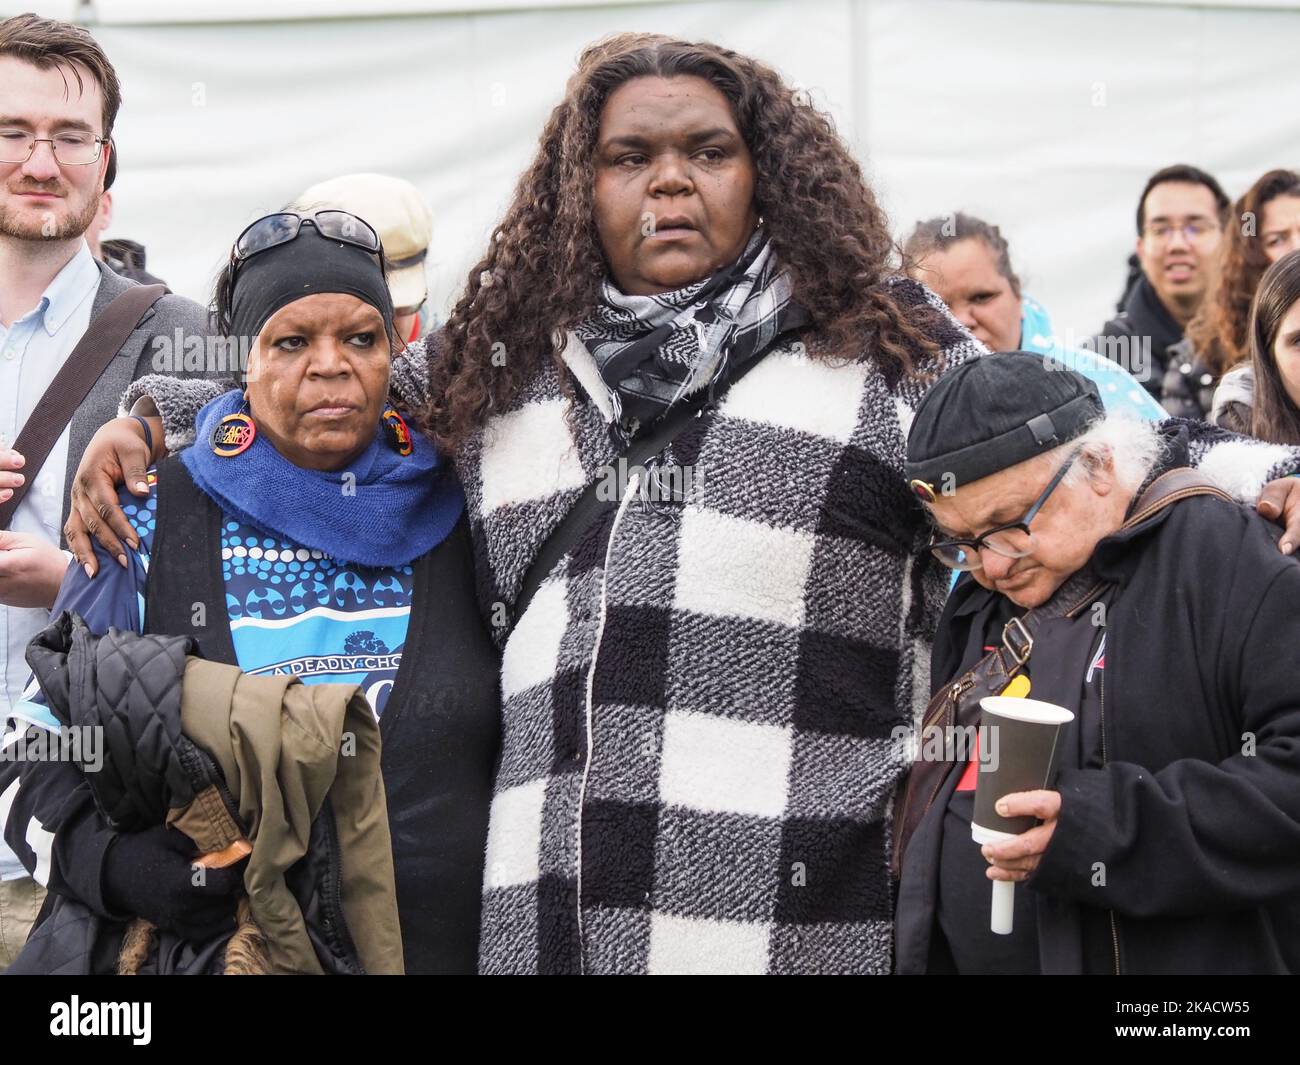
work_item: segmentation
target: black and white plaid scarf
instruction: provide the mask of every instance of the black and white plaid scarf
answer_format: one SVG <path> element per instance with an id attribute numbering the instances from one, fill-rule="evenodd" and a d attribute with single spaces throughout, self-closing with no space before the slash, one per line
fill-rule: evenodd
<path id="1" fill-rule="evenodd" d="M 791 281 L 776 262 L 762 228 L 756 229 L 738 260 L 708 278 L 671 292 L 652 295 L 626 295 L 607 278 L 595 310 L 576 329 L 595 361 L 612 395 L 617 423 L 629 435 L 654 422 L 683 397 L 723 382 L 752 359 L 766 351 L 777 337 L 808 322 L 808 314 L 793 301 Z"/>

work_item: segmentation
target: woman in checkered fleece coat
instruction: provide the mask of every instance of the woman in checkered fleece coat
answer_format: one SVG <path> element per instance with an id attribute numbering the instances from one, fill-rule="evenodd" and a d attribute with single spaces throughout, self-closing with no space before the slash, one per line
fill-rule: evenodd
<path id="1" fill-rule="evenodd" d="M 505 640 L 502 671 L 503 735 L 487 844 L 480 957 L 483 972 L 887 972 L 891 964 L 888 807 L 907 765 L 889 736 L 896 725 L 910 725 L 928 697 L 928 645 L 946 590 L 947 575 L 914 554 L 923 525 L 901 477 L 905 421 L 921 390 L 911 382 L 891 389 L 867 361 L 833 366 L 809 358 L 794 341 L 781 345 L 674 442 L 664 464 L 693 472 L 684 502 L 643 500 L 625 483 L 617 513 L 595 524 L 549 575 Z M 485 608 L 504 621 L 533 556 L 589 481 L 619 469 L 603 399 L 580 341 L 564 348 L 572 374 L 593 387 L 585 401 L 565 395 L 560 373 L 548 365 L 519 400 L 467 443 L 461 458 Z M 946 354 L 957 362 L 978 349 L 954 329 Z M 899 283 L 896 300 L 926 300 L 920 286 Z"/>
<path id="2" fill-rule="evenodd" d="M 718 48 L 633 35 L 591 48 L 546 127 L 538 155 L 431 354 L 427 426 L 457 458 L 469 502 L 482 600 L 503 640 L 503 739 L 487 846 L 480 953 L 482 972 L 888 972 L 891 963 L 890 800 L 906 764 L 889 737 L 927 699 L 928 642 L 946 586 L 935 565 L 915 560 L 923 519 L 902 478 L 907 419 L 934 372 L 982 350 L 919 283 L 889 277 L 892 247 L 883 215 L 830 124 L 759 63 Z M 745 326 L 768 334 L 742 378 L 676 438 L 663 460 L 685 490 L 667 502 L 620 476 L 619 454 L 659 394 L 675 399 L 671 349 L 680 342 L 691 366 L 709 355 L 710 322 L 698 323 L 695 286 L 735 259 L 760 261 L 762 235 L 771 249 L 766 263 L 720 316 L 730 343 Z M 553 569 L 516 622 L 514 605 L 531 562 L 586 486 L 604 476 L 619 501 Z M 608 363 L 621 357 L 645 374 L 630 383 Z M 633 344 L 655 329 L 647 371 Z M 727 373 L 743 368 L 733 346 Z"/>

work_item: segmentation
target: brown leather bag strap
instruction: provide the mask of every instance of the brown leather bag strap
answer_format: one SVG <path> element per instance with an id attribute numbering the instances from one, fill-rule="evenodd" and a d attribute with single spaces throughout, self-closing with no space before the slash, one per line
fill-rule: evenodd
<path id="1" fill-rule="evenodd" d="M 164 285 L 134 286 L 117 296 L 93 320 L 39 400 L 13 443 L 13 449 L 24 455 L 24 482 L 0 508 L 0 530 L 7 530 L 13 516 L 61 435 L 102 374 L 133 332 L 146 312 L 170 290 Z"/>
<path id="2" fill-rule="evenodd" d="M 1126 529 L 1145 521 L 1167 505 L 1195 495 L 1212 495 L 1226 502 L 1235 502 L 1232 497 L 1216 486 L 1197 470 L 1189 467 L 1179 467 L 1170 470 L 1156 478 L 1137 500 L 1122 527 Z"/>

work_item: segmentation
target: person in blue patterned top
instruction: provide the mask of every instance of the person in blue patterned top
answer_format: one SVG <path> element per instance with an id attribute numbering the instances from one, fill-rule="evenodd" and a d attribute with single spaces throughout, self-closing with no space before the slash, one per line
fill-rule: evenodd
<path id="1" fill-rule="evenodd" d="M 251 674 L 290 674 L 307 683 L 331 682 L 361 685 L 377 717 L 382 715 L 400 665 L 412 600 L 414 569 L 410 563 L 376 568 L 360 566 L 331 557 L 318 548 L 307 548 L 245 522 L 226 520 L 222 523 L 220 552 L 227 614 L 236 657 L 242 670 Z M 120 502 L 140 544 L 129 556 L 130 568 L 108 564 L 92 582 L 79 567 L 69 570 L 54 614 L 66 609 L 81 615 L 95 632 L 112 626 L 143 632 L 145 590 L 156 523 L 157 494 L 142 500 L 123 489 Z M 147 481 L 152 490 L 157 484 L 156 471 L 150 470 Z"/>
<path id="2" fill-rule="evenodd" d="M 215 397 L 198 414 L 196 443 L 148 472 L 149 497 L 120 496 L 134 535 L 118 566 L 100 547 L 98 573 L 72 565 L 53 609 L 80 614 L 93 632 L 121 629 L 193 638 L 196 653 L 255 674 L 290 674 L 305 683 L 340 682 L 362 687 L 378 719 L 406 972 L 473 972 L 476 966 L 480 892 L 491 782 L 499 735 L 498 654 L 477 604 L 465 498 L 452 469 L 387 401 L 395 333 L 379 238 L 365 221 L 343 211 L 323 210 L 307 214 L 286 211 L 259 219 L 242 234 L 218 283 L 215 305 L 222 333 L 250 339 L 246 386 Z M 124 844 L 95 809 L 75 764 L 28 763 L 0 770 L 0 790 L 18 780 L 4 837 L 52 892 L 71 895 L 105 916 L 133 913 L 164 927 L 169 916 L 214 906 L 189 889 L 188 859 L 158 841 L 142 860 L 142 838 Z M 16 714 L 28 728 L 52 724 L 34 689 Z"/>

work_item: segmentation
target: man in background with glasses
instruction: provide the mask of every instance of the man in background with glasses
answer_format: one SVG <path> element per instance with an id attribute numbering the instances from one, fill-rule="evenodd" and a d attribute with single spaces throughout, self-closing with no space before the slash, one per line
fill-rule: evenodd
<path id="1" fill-rule="evenodd" d="M 1095 384 L 1030 352 L 976 359 L 942 377 L 918 406 L 908 439 L 906 471 L 935 528 L 928 552 L 963 573 L 940 619 L 933 650 L 931 722 L 963 725 L 981 690 L 1002 691 L 1012 678 L 1033 697 L 1067 708 L 1075 715 L 1058 740 L 1060 770 L 1048 789 L 1007 795 L 997 812 L 1043 822 L 1010 840 L 979 846 L 970 835 L 979 759 L 920 747 L 907 794 L 894 806 L 901 871 L 896 926 L 898 971 L 964 974 L 1286 972 L 1300 968 L 1300 687 L 1291 650 L 1300 640 L 1300 563 L 1276 549 L 1277 529 L 1188 470 L 1195 459 L 1182 426 L 1105 414 Z M 990 931 L 991 880 L 1021 881 L 1010 935 Z M 1173 470 L 1176 482 L 1162 507 L 1149 486 Z M 949 709 L 953 693 L 974 687 L 977 697 Z"/>
<path id="2" fill-rule="evenodd" d="M 1143 379 L 1144 387 L 1158 400 L 1164 399 L 1166 372 L 1185 366 L 1192 374 L 1194 359 L 1183 333 L 1205 297 L 1230 204 L 1217 179 L 1200 169 L 1183 163 L 1163 168 L 1148 179 L 1137 206 L 1137 255 L 1142 274 L 1129 292 L 1119 315 L 1105 324 L 1093 343 L 1097 351 L 1133 372 L 1149 345 L 1151 367 Z M 1180 406 L 1170 413 L 1186 416 L 1189 412 Z"/>
<path id="3" fill-rule="evenodd" d="M 96 215 L 113 149 L 111 135 L 122 95 L 114 69 L 97 42 L 82 28 L 30 14 L 0 21 L 0 509 L 0 635 L 0 730 L 4 729 L 29 674 L 23 651 L 30 639 L 48 623 L 48 612 L 70 557 L 59 548 L 73 470 L 92 433 L 117 413 L 118 398 L 131 381 L 152 371 L 153 336 L 207 335 L 208 313 L 192 301 L 167 294 L 145 311 L 70 418 L 60 421 L 58 435 L 39 469 L 12 449 L 30 419 L 42 417 L 38 406 L 85 333 L 110 303 L 136 285 L 93 260 L 83 235 Z M 33 881 L 11 852 L 0 843 L 0 972 L 21 948 L 45 894 L 39 872 Z M 16 510 L 4 505 L 31 480 Z M 7 813 L 6 796 L 0 796 L 0 822 Z"/>

